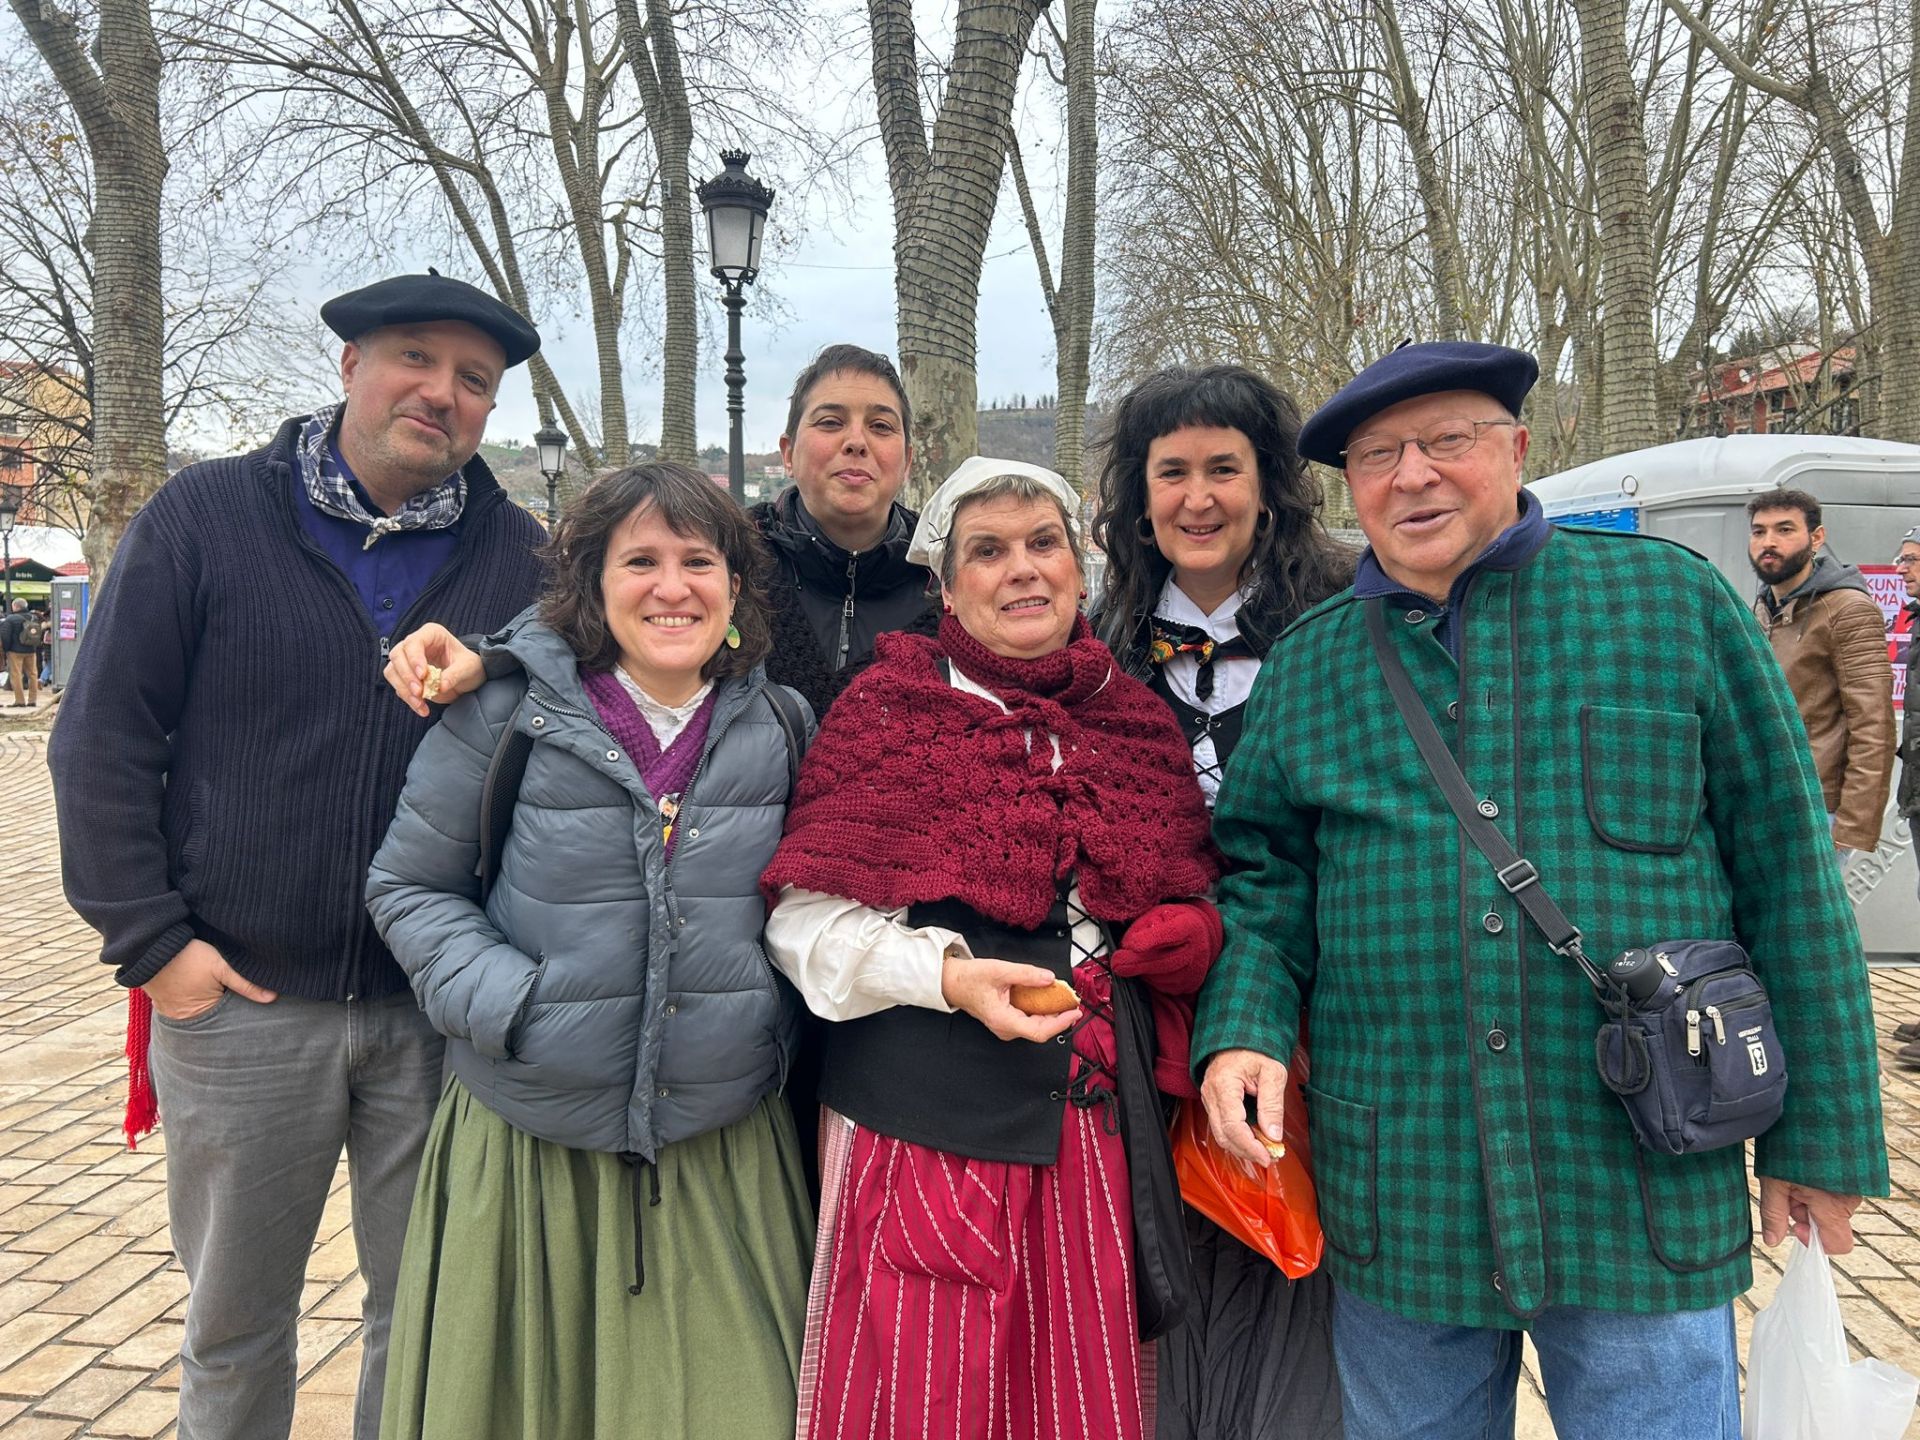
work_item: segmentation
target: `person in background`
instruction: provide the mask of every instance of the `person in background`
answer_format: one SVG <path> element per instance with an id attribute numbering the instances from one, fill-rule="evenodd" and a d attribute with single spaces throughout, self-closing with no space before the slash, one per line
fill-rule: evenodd
<path id="1" fill-rule="evenodd" d="M 1196 774 L 1210 805 L 1242 731 L 1248 697 L 1273 639 L 1302 613 L 1351 583 L 1355 555 L 1328 535 L 1318 519 L 1322 495 L 1295 448 L 1301 419 L 1292 401 L 1259 375 L 1238 365 L 1168 369 L 1139 382 L 1114 408 L 1093 531 L 1108 560 L 1104 589 L 1091 621 L 1129 674 L 1141 679 L 1174 712 L 1191 746 Z M 1196 1284 L 1193 1312 L 1159 1342 L 1157 1435 L 1166 1440 L 1232 1435 L 1243 1440 L 1318 1440 L 1339 1435 L 1339 1398 L 1331 1357 L 1330 1285 L 1323 1271 L 1293 1282 L 1277 1267 L 1189 1207 L 1184 1213 Z"/>
<path id="2" fill-rule="evenodd" d="M 342 402 L 287 421 L 263 449 L 182 469 L 130 521 L 77 659 L 50 747 L 67 898 L 103 938 L 102 958 L 130 995 L 134 1089 L 129 1136 L 151 1126 L 148 1063 L 166 1131 L 170 1230 L 190 1283 L 180 1370 L 180 1433 L 195 1440 L 277 1440 L 290 1432 L 296 1373 L 296 1322 L 307 1261 L 343 1146 L 347 1152 L 366 1335 L 353 1423 L 356 1440 L 376 1435 L 392 1299 L 420 1151 L 440 1092 L 442 1046 L 360 901 L 367 867 L 392 817 L 409 761 L 429 726 L 392 703 L 380 676 L 391 637 L 428 621 L 483 634 L 519 613 L 537 592 L 539 525 L 509 499 L 476 453 L 506 371 L 536 352 L 540 337 L 522 316 L 471 285 L 435 274 L 395 277 L 328 301 L 320 314 L 342 341 Z"/>
<path id="3" fill-rule="evenodd" d="M 1859 571 L 1822 552 L 1826 539 L 1819 500 L 1802 490 L 1781 489 L 1754 495 L 1748 502 L 1750 563 L 1762 583 L 1752 607 L 1785 674 L 1806 731 L 1832 827 L 1833 844 L 1840 852 L 1877 849 L 1891 784 L 1895 746 L 1891 674 L 1884 618 Z"/>
<path id="4" fill-rule="evenodd" d="M 0 638 L 4 643 L 8 678 L 14 695 L 13 708 L 31 708 L 37 705 L 39 684 L 39 651 L 45 626 L 40 618 L 31 612 L 25 599 L 17 598 L 11 602 L 10 612 L 0 624 Z"/>
<path id="5" fill-rule="evenodd" d="M 448 1050 L 450 1074 L 429 1139 L 400 1275 L 382 1430 L 385 1440 L 494 1436 L 776 1439 L 792 1435 L 811 1228 L 795 1131 L 778 1091 L 792 1058 L 799 1003 L 773 979 L 761 952 L 759 874 L 777 845 L 802 734 L 788 736 L 763 666 L 770 642 L 761 586 L 764 559 L 745 513 L 700 472 L 663 462 L 602 477 L 571 502 L 545 552 L 552 572 L 539 605 L 492 642 L 513 651 L 519 668 L 450 708 L 415 756 L 396 817 L 367 877 L 368 908 Z M 513 731 L 529 743 L 493 887 L 482 892 L 481 826 L 504 737 Z M 797 696 L 784 700 L 796 727 L 811 724 Z"/>
<path id="6" fill-rule="evenodd" d="M 1113 1009 L 1132 954 L 1158 957 L 1139 978 L 1170 999 L 1197 986 L 1219 937 L 1203 895 L 1217 871 L 1190 751 L 1167 709 L 1121 670 L 1078 611 L 1083 578 L 1073 491 L 1057 474 L 1028 464 L 972 457 L 927 502 L 908 553 L 940 574 L 945 615 L 936 636 L 882 635 L 874 662 L 830 710 L 806 762 L 786 834 L 762 880 L 771 900 L 767 952 L 826 1024 L 821 1215 L 800 1398 L 802 1436 L 847 1440 L 934 1434 L 977 1440 L 1017 1433 L 1041 1440 L 1141 1440 L 1151 1433 L 1152 1391 L 1142 1382 L 1128 1157 L 1115 1116 L 1120 1090 Z M 1149 947 L 1141 930 L 1185 940 Z"/>

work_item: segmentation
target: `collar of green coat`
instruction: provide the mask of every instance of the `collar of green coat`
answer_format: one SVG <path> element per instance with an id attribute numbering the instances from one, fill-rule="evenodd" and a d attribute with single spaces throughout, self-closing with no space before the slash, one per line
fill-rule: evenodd
<path id="1" fill-rule="evenodd" d="M 1440 622 L 1436 635 L 1458 659 L 1457 645 L 1451 619 L 1460 599 L 1478 574 L 1487 570 L 1516 571 L 1530 563 L 1550 538 L 1553 528 L 1537 498 L 1523 487 L 1520 492 L 1520 517 L 1504 531 L 1454 580 L 1446 602 L 1439 610 Z M 1385 597 L 1391 603 L 1425 609 L 1434 613 L 1433 599 L 1408 589 L 1386 574 L 1370 545 L 1359 560 L 1354 587 L 1355 598 Z"/>

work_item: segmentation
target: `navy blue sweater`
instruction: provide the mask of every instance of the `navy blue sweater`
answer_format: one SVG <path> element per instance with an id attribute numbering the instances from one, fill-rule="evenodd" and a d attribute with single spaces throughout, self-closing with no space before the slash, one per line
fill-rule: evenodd
<path id="1" fill-rule="evenodd" d="M 102 958 L 128 986 L 149 980 L 193 937 L 211 942 L 246 978 L 281 993 L 316 998 L 374 997 L 406 988 L 407 981 L 376 933 L 362 899 L 370 860 L 389 826 L 413 751 L 430 726 L 398 701 L 382 678 L 386 648 L 352 583 L 297 524 L 291 462 L 302 416 L 259 452 L 187 467 L 170 479 L 129 524 L 89 623 L 50 747 L 66 892 L 76 911 L 104 937 Z M 395 628 L 401 635 L 432 619 L 463 635 L 497 629 L 526 606 L 538 591 L 540 525 L 514 505 L 477 457 L 464 469 L 469 489 L 456 550 Z"/>

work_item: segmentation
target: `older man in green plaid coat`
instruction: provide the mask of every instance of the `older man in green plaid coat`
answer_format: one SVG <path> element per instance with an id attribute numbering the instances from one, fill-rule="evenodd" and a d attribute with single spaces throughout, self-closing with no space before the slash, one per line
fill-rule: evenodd
<path id="1" fill-rule="evenodd" d="M 1552 951 L 1459 828 L 1394 707 L 1366 636 L 1363 599 L 1383 596 L 1396 650 L 1473 789 L 1599 958 L 1666 939 L 1728 936 L 1744 944 L 1772 997 L 1790 1078 L 1784 1114 L 1754 1145 L 1768 1243 L 1816 1223 L 1830 1252 L 1849 1247 L 1851 1209 L 1888 1185 L 1866 974 L 1854 921 L 1838 877 L 1806 738 L 1781 674 L 1745 607 L 1712 565 L 1677 545 L 1634 535 L 1552 529 L 1519 482 L 1528 436 L 1515 417 L 1536 370 L 1532 357 L 1491 345 L 1407 346 L 1362 373 L 1302 429 L 1301 453 L 1345 468 L 1369 547 L 1355 585 L 1294 624 L 1268 655 L 1216 811 L 1217 838 L 1237 869 L 1220 889 L 1229 942 L 1201 997 L 1193 1053 L 1216 1136 L 1260 1163 L 1242 1103 L 1277 1137 L 1285 1061 L 1304 1032 L 1312 1060 L 1307 1097 L 1349 1438 L 1511 1434 L 1519 1330 L 1532 1329 L 1561 1437 L 1739 1436 L 1731 1299 L 1752 1282 L 1744 1145 L 1675 1158 L 1643 1150 L 1593 1060 L 1601 1008 L 1576 965 Z"/>

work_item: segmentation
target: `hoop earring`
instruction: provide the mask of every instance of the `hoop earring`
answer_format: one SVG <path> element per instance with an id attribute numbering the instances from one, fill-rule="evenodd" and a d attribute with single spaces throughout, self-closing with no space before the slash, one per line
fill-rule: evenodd
<path id="1" fill-rule="evenodd" d="M 1147 517 L 1143 516 L 1136 522 L 1135 529 L 1136 536 L 1142 543 L 1151 548 L 1155 547 L 1155 538 L 1151 522 Z"/>
<path id="2" fill-rule="evenodd" d="M 1273 518 L 1271 510 L 1262 508 L 1257 519 L 1255 531 L 1256 537 L 1262 537 L 1272 528 Z"/>

